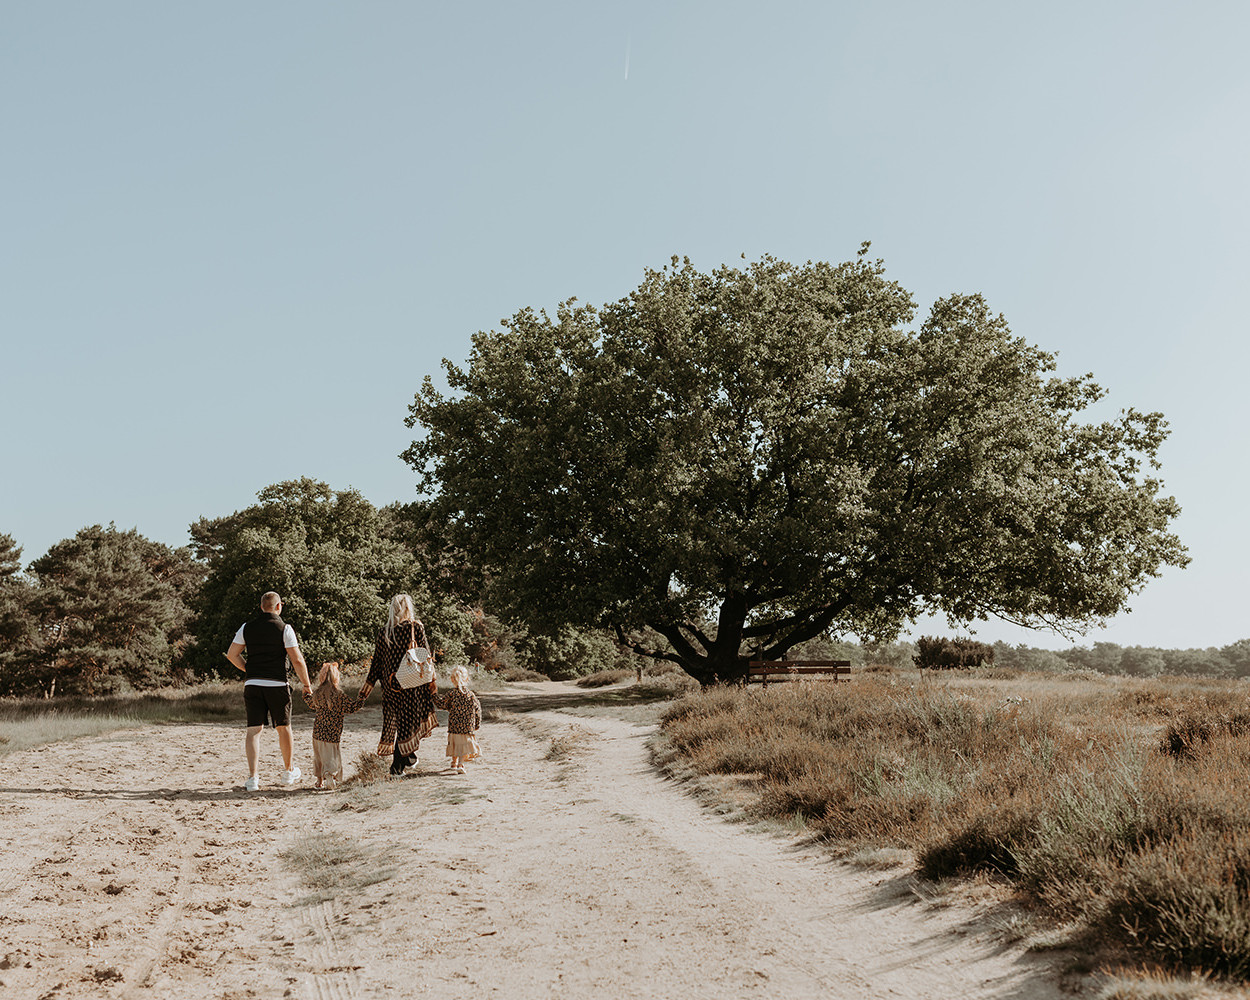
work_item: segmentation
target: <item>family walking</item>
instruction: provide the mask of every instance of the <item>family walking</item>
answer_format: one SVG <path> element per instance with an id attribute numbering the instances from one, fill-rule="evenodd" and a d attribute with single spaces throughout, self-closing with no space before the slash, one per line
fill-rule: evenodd
<path id="1" fill-rule="evenodd" d="M 340 746 L 345 716 L 360 709 L 376 685 L 381 688 L 383 714 L 377 755 L 391 758 L 390 775 L 398 776 L 416 764 L 419 744 L 439 725 L 435 708 L 448 711 L 448 741 L 446 751 L 453 773 L 464 774 L 463 762 L 481 753 L 475 735 L 481 724 L 481 705 L 469 687 L 468 669 L 459 665 L 450 671 L 452 690 L 440 696 L 428 638 L 409 594 L 399 594 L 391 599 L 386 624 L 379 631 L 367 678 L 355 699 L 342 690 L 339 663 L 325 662 L 317 675 L 315 691 L 293 629 L 281 619 L 282 600 L 271 591 L 262 596 L 259 616 L 239 627 L 225 656 L 245 675 L 244 698 L 247 720 L 245 747 L 249 774 L 244 787 L 249 791 L 259 790 L 259 739 L 267 721 L 276 730 L 283 762 L 279 783 L 291 786 L 301 779 L 301 769 L 293 764 L 294 748 L 290 726 L 291 694 L 286 672 L 288 659 L 300 682 L 304 699 L 315 713 L 313 732 L 313 765 L 316 788 L 332 788 L 344 778 Z"/>

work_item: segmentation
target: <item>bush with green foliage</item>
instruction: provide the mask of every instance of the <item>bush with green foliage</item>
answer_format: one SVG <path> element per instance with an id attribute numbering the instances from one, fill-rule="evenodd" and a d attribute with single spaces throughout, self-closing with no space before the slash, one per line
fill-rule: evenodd
<path id="1" fill-rule="evenodd" d="M 617 658 L 617 646 L 605 632 L 565 628 L 553 634 L 530 634 L 518 642 L 518 665 L 556 679 L 567 679 L 583 676 L 614 668 Z"/>
<path id="2" fill-rule="evenodd" d="M 922 669 L 950 669 L 992 665 L 995 661 L 995 647 L 967 638 L 945 638 L 921 637 L 916 642 L 917 651 L 913 658 L 914 664 Z"/>

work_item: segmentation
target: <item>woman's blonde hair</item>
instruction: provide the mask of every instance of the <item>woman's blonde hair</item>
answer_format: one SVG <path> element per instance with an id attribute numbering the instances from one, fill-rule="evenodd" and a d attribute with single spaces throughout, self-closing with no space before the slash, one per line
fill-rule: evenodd
<path id="1" fill-rule="evenodd" d="M 469 685 L 469 673 L 468 668 L 463 665 L 457 665 L 450 670 L 449 675 L 450 682 L 459 690 L 467 690 Z"/>
<path id="2" fill-rule="evenodd" d="M 402 593 L 394 596 L 391 600 L 389 606 L 388 619 L 386 627 L 386 636 L 388 644 L 393 642 L 395 625 L 409 622 L 417 622 L 414 602 L 410 595 Z"/>

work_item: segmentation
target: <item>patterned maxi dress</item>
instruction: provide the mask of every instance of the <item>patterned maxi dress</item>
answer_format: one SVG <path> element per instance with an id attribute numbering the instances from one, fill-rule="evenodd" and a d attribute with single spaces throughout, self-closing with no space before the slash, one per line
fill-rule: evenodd
<path id="1" fill-rule="evenodd" d="M 428 736 L 438 726 L 434 703 L 438 683 L 432 680 L 429 685 L 407 689 L 401 688 L 393 677 L 405 652 L 413 644 L 430 649 L 423 625 L 417 621 L 396 623 L 392 639 L 388 643 L 385 626 L 379 632 L 366 682 L 381 688 L 383 700 L 383 724 L 377 752 L 379 756 L 393 755 L 392 773 L 401 773 L 404 767 L 414 763 L 420 740 Z"/>

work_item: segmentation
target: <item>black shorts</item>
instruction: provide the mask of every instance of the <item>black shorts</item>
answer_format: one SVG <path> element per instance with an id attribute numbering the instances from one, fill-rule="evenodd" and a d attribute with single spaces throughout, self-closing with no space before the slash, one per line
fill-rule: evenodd
<path id="1" fill-rule="evenodd" d="M 248 727 L 263 727 L 268 719 L 272 719 L 272 725 L 276 727 L 289 726 L 292 700 L 289 685 L 274 687 L 254 684 L 244 685 L 244 698 Z"/>

